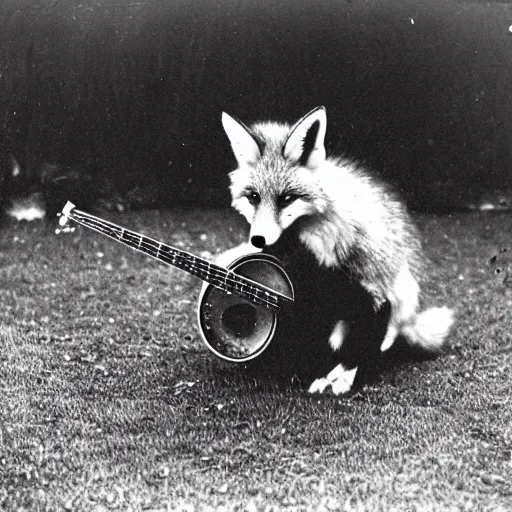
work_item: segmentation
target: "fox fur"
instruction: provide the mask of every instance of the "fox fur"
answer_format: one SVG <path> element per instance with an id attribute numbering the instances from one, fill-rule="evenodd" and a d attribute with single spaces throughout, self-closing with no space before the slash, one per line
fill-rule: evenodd
<path id="1" fill-rule="evenodd" d="M 453 312 L 447 308 L 433 308 L 419 313 L 420 283 L 425 267 L 419 234 L 404 204 L 387 186 L 376 179 L 360 165 L 344 157 L 326 155 L 325 138 L 327 123 L 325 107 L 317 107 L 293 125 L 275 122 L 258 122 L 249 127 L 223 112 L 222 122 L 239 167 L 230 173 L 232 204 L 247 220 L 251 226 L 249 240 L 255 250 L 273 247 L 292 226 L 296 230 L 303 249 L 313 254 L 319 268 L 344 269 L 371 295 L 376 312 L 387 300 L 391 306 L 390 318 L 384 338 L 380 344 L 381 352 L 389 349 L 399 334 L 415 347 L 428 352 L 439 352 L 453 322 Z M 348 391 L 354 378 L 354 370 L 343 368 L 312 384 L 310 391 L 322 391 L 330 386 L 335 393 Z M 341 318 L 327 341 L 334 352 L 341 347 L 347 334 L 347 327 Z M 349 384 L 338 384 L 348 378 Z"/>

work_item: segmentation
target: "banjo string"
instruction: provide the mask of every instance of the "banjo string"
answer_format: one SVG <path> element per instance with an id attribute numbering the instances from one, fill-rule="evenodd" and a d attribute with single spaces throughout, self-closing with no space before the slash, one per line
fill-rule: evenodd
<path id="1" fill-rule="evenodd" d="M 211 284 L 227 292 L 234 289 L 247 296 L 252 301 L 273 309 L 280 309 L 280 294 L 263 289 L 247 283 L 232 271 L 218 267 L 184 252 L 176 250 L 169 246 L 162 248 L 163 244 L 142 235 L 136 234 L 139 243 L 133 243 L 122 236 L 127 230 L 112 223 L 87 215 L 80 215 L 76 209 L 71 215 L 74 220 L 98 232 L 123 243 L 132 248 L 161 260 L 170 265 L 187 270 L 191 273 L 196 269 L 206 273 Z M 169 249 L 177 252 L 169 254 Z M 156 249 L 155 255 L 152 253 Z"/>

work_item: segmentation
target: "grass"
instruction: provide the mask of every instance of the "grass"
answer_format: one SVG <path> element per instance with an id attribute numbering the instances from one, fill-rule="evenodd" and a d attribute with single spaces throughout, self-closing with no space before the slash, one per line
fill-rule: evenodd
<path id="1" fill-rule="evenodd" d="M 510 215 L 469 214 L 450 217 L 425 216 L 418 219 L 434 269 L 426 291 L 430 302 L 455 305 L 459 318 L 446 351 L 437 360 L 386 362 L 381 375 L 353 397 L 309 396 L 297 382 L 284 382 L 227 365 L 214 358 L 203 347 L 195 327 L 195 305 L 200 283 L 181 272 L 161 265 L 82 227 L 70 235 L 55 236 L 53 224 L 5 224 L 0 234 L 0 508 L 7 510 L 153 510 L 509 510 L 512 506 L 512 317 L 512 293 L 491 270 L 487 261 L 498 249 L 512 246 Z M 115 222 L 195 252 L 215 252 L 239 242 L 244 236 L 242 223 L 229 212 L 176 210 L 107 215 Z"/>

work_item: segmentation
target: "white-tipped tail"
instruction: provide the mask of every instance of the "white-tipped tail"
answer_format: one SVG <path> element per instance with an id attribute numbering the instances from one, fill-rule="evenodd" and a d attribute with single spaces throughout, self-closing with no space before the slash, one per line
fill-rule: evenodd
<path id="1" fill-rule="evenodd" d="M 414 324 L 405 326 L 401 329 L 401 333 L 405 336 L 410 345 L 425 351 L 434 353 L 439 351 L 443 346 L 446 336 L 447 336 L 454 321 L 454 314 L 452 310 L 446 307 L 432 308 L 421 313 L 417 316 Z"/>

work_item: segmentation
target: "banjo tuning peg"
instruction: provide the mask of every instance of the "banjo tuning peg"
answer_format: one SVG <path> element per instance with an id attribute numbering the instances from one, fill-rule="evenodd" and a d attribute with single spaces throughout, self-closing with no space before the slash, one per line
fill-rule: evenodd
<path id="1" fill-rule="evenodd" d="M 57 235 L 62 232 L 66 233 L 75 231 L 75 227 L 69 225 L 68 223 L 70 216 L 71 211 L 75 206 L 74 204 L 68 201 L 64 207 L 61 213 L 57 214 L 59 218 L 59 227 L 55 231 Z"/>

